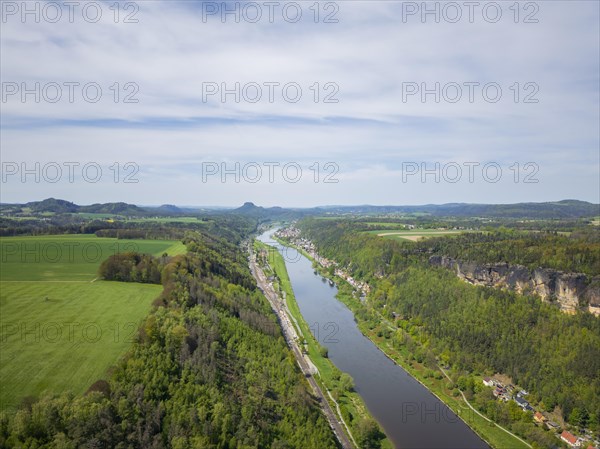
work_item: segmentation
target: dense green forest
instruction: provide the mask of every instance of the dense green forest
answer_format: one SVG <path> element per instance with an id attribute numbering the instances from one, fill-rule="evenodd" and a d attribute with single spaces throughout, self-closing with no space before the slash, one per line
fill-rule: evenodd
<path id="1" fill-rule="evenodd" d="M 520 264 L 532 269 L 539 267 L 549 268 L 569 272 L 581 272 L 591 276 L 600 274 L 600 228 L 590 228 L 586 231 L 580 230 L 568 236 L 554 233 L 504 231 L 491 233 L 467 233 L 458 235 L 453 238 L 437 238 L 417 243 L 416 248 L 459 259 L 483 263 L 507 262 L 513 264 Z"/>
<path id="2" fill-rule="evenodd" d="M 599 274 L 596 236 L 526 235 L 502 231 L 494 234 L 468 234 L 463 236 L 433 238 L 419 243 L 393 241 L 358 232 L 355 224 L 345 221 L 305 219 L 298 224 L 304 235 L 315 243 L 320 254 L 333 259 L 349 269 L 355 276 L 369 281 L 372 289 L 369 300 L 356 318 L 377 323 L 382 315 L 396 322 L 399 330 L 388 338 L 396 339 L 398 344 L 405 344 L 407 335 L 415 353 L 435 368 L 438 361 L 452 367 L 453 372 L 466 375 L 502 373 L 511 377 L 513 381 L 530 392 L 532 402 L 545 410 L 558 412 L 571 424 L 600 430 L 600 319 L 588 313 L 568 315 L 534 297 L 524 296 L 506 291 L 468 285 L 447 270 L 430 266 L 427 261 L 432 252 L 444 252 L 464 258 L 488 261 L 508 260 L 517 263 L 542 265 L 547 264 L 560 268 L 580 267 L 591 274 Z M 494 402 L 481 401 L 481 409 L 493 415 Z"/>
<path id="3" fill-rule="evenodd" d="M 568 232 L 579 231 L 588 227 L 595 220 L 589 217 L 585 218 L 535 219 L 524 219 L 518 220 L 506 217 L 444 217 L 422 216 L 381 216 L 376 217 L 356 217 L 353 221 L 357 229 L 368 230 L 376 230 L 381 229 L 381 224 L 388 226 L 402 227 L 410 225 L 420 229 L 455 229 L 470 230 L 493 231 L 502 229 L 543 231 L 544 232 Z"/>
<path id="4" fill-rule="evenodd" d="M 274 316 L 251 276 L 238 244 L 252 223 L 244 222 L 238 227 L 221 225 L 220 232 L 225 238 L 203 232 L 190 232 L 185 236 L 189 253 L 162 262 L 149 256 L 129 254 L 114 258 L 101 269 L 125 281 L 145 281 L 137 276 L 148 275 L 147 281 L 155 281 L 156 271 L 159 267 L 164 288 L 155 308 L 145 321 L 131 350 L 105 379 L 99 379 L 82 398 L 69 394 L 45 396 L 25 401 L 21 409 L 14 414 L 3 413 L 0 417 L 0 448 L 218 448 L 302 448 L 328 449 L 337 447 L 337 442 L 286 345 Z"/>
<path id="5" fill-rule="evenodd" d="M 194 220 L 178 221 L 178 217 L 135 217 L 130 220 L 117 215 L 116 219 L 109 221 L 103 218 L 91 218 L 85 215 L 73 213 L 63 213 L 47 216 L 35 216 L 14 218 L 0 215 L 0 236 L 71 234 L 95 234 L 99 237 L 108 237 L 128 239 L 154 239 L 175 240 L 182 239 L 187 231 L 193 230 L 212 235 L 223 237 L 230 241 L 238 241 L 241 233 L 245 235 L 256 228 L 257 224 L 256 220 L 231 214 L 217 214 L 209 216 L 199 216 Z"/>
<path id="6" fill-rule="evenodd" d="M 533 269 L 538 267 L 551 268 L 567 272 L 580 272 L 593 276 L 600 275 L 600 227 L 580 226 L 568 235 L 551 231 L 545 232 L 533 232 L 514 230 L 504 228 L 482 232 L 470 232 L 449 237 L 435 237 L 417 242 L 405 242 L 377 239 L 359 232 L 378 226 L 341 220 L 324 220 L 311 218 L 303 220 L 299 226 L 310 236 L 317 238 L 320 247 L 327 251 L 334 248 L 339 240 L 343 240 L 344 246 L 336 251 L 336 259 L 343 264 L 356 265 L 355 269 L 363 276 L 394 271 L 407 265 L 408 261 L 425 253 L 443 255 L 462 260 L 484 263 L 506 262 L 523 265 Z M 353 263 L 358 258 L 360 263 Z"/>

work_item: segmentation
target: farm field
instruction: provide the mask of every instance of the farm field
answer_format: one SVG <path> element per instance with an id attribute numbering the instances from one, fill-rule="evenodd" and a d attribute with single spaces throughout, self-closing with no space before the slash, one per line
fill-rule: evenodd
<path id="1" fill-rule="evenodd" d="M 468 231 L 454 230 L 446 230 L 424 229 L 403 230 L 379 229 L 378 230 L 364 231 L 367 233 L 376 235 L 381 237 L 399 240 L 404 240 L 417 241 L 423 238 L 429 238 L 439 236 L 458 234 L 463 233 Z"/>
<path id="2" fill-rule="evenodd" d="M 0 411 L 18 406 L 25 396 L 37 396 L 46 390 L 57 393 L 69 390 L 76 394 L 84 393 L 89 386 L 104 375 L 107 369 L 117 361 L 129 348 L 141 321 L 149 312 L 153 300 L 160 294 L 162 287 L 157 285 L 97 281 L 92 283 L 48 282 L 17 282 L 3 281 L 0 296 L 0 339 L 2 347 L 0 354 Z"/>
<path id="3" fill-rule="evenodd" d="M 112 282 L 96 280 L 98 268 L 101 262 L 114 253 L 133 250 L 156 255 L 185 253 L 185 246 L 179 241 L 123 240 L 83 235 L 62 235 L 58 236 L 10 237 L 0 239 L 0 383 L 0 411 L 18 407 L 24 397 L 41 395 L 45 390 L 56 394 L 68 390 L 76 394 L 82 394 L 127 352 L 141 322 L 151 309 L 152 302 L 163 291 L 160 285 Z"/>
<path id="4" fill-rule="evenodd" d="M 176 255 L 185 253 L 185 246 L 180 241 L 152 240 L 130 240 L 111 238 L 100 238 L 93 235 L 59 235 L 52 236 L 0 237 L 0 281 L 50 281 L 89 282 L 96 278 L 97 271 L 100 263 L 111 255 L 119 252 L 136 251 L 159 256 L 165 252 L 170 255 Z"/>

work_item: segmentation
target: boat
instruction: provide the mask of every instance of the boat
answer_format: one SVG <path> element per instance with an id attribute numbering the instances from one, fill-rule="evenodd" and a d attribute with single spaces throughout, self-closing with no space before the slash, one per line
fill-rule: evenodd
<path id="1" fill-rule="evenodd" d="M 334 281 L 330 280 L 329 279 L 329 284 L 330 286 L 334 286 L 335 285 Z"/>

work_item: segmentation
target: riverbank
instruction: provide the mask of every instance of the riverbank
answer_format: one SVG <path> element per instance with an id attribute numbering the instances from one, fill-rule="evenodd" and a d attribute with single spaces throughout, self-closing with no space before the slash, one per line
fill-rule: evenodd
<path id="1" fill-rule="evenodd" d="M 459 391 L 454 384 L 446 379 L 441 369 L 434 373 L 422 363 L 418 362 L 405 346 L 397 348 L 392 345 L 392 334 L 386 337 L 392 331 L 398 331 L 386 318 L 380 317 L 379 325 L 371 326 L 359 317 L 367 308 L 354 294 L 354 289 L 342 278 L 334 275 L 334 279 L 339 287 L 337 299 L 346 305 L 355 315 L 359 330 L 368 338 L 390 359 L 401 367 L 446 405 L 468 426 L 493 448 L 502 449 L 529 449 L 531 446 L 496 425 L 472 409 L 462 398 Z M 297 250 L 314 263 L 321 274 L 331 278 L 331 273 L 324 271 L 323 267 L 316 263 L 314 258 L 303 249 L 293 246 Z M 277 239 L 281 245 L 291 246 L 289 242 Z"/>
<path id="2" fill-rule="evenodd" d="M 265 272 L 276 276 L 273 280 L 273 288 L 285 293 L 284 297 L 288 309 L 292 317 L 292 323 L 296 329 L 297 333 L 303 340 L 303 345 L 308 356 L 316 368 L 318 373 L 314 377 L 322 388 L 329 393 L 329 400 L 331 407 L 342 413 L 340 418 L 349 428 L 351 436 L 360 443 L 361 437 L 361 421 L 370 420 L 375 422 L 359 394 L 348 388 L 348 376 L 338 369 L 327 357 L 327 351 L 314 337 L 310 327 L 301 313 L 292 288 L 283 256 L 277 251 L 267 250 L 269 267 L 265 267 Z M 387 437 L 381 440 L 381 449 L 393 449 L 394 445 Z M 256 240 L 256 248 L 274 248 Z"/>

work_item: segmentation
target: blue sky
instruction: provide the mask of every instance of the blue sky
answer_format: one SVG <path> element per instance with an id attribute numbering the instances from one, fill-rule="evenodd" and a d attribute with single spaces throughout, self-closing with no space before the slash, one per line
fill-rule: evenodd
<path id="1" fill-rule="evenodd" d="M 276 2 L 271 24 L 267 3 L 229 2 L 227 8 L 240 10 L 240 22 L 231 15 L 221 18 L 223 3 L 147 2 L 122 5 L 116 24 L 112 2 L 97 2 L 103 15 L 95 24 L 77 7 L 70 23 L 67 6 L 61 4 L 62 19 L 52 24 L 53 6 L 39 2 L 39 24 L 33 14 L 21 16 L 21 2 L 2 2 L 1 45 L 2 104 L 1 137 L 3 171 L 1 201 L 10 202 L 30 201 L 53 196 L 81 203 L 124 201 L 140 204 L 237 205 L 249 200 L 262 205 L 307 206 L 330 204 L 414 204 L 456 202 L 503 203 L 566 199 L 600 201 L 599 2 L 520 2 L 516 24 L 514 2 L 480 2 L 471 19 L 464 2 L 427 2 L 430 8 L 440 8 L 439 22 L 433 14 L 421 16 L 421 2 L 369 1 L 321 2 L 316 24 L 314 2 Z M 97 102 L 86 101 L 80 87 L 91 82 L 103 89 Z M 94 182 L 81 169 L 85 164 L 102 167 L 102 175 Z M 39 82 L 40 102 L 31 94 L 21 99 L 22 88 L 34 89 Z M 62 99 L 53 103 L 53 86 L 61 85 Z M 238 103 L 233 93 L 221 98 L 222 87 L 239 92 Z M 78 164 L 69 180 L 65 164 Z M 67 83 L 77 83 L 70 103 Z M 123 23 L 129 12 L 138 23 Z M 256 10 L 263 12 L 260 20 L 252 21 Z M 57 165 L 64 168 L 60 177 L 53 171 Z M 323 23 L 327 15 L 338 22 Z M 123 102 L 128 94 L 136 103 Z M 255 102 L 258 85 L 262 98 Z M 422 98 L 423 88 L 432 91 Z M 294 23 L 297 11 L 303 15 Z"/>

